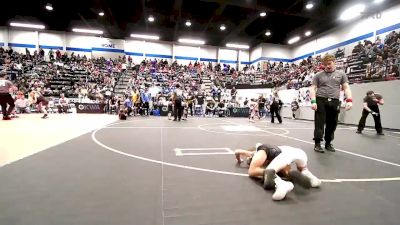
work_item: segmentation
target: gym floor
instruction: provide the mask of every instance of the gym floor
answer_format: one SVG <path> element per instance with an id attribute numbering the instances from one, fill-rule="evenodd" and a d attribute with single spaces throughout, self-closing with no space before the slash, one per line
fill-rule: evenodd
<path id="1" fill-rule="evenodd" d="M 360 224 L 364 225 L 373 224 L 398 225 L 400 208 L 400 133 L 386 131 L 386 136 L 377 136 L 373 130 L 366 130 L 363 135 L 356 134 L 354 127 L 340 125 L 337 130 L 334 145 L 337 149 L 336 153 L 327 152 L 323 154 L 313 152 L 313 122 L 284 119 L 283 124 L 272 124 L 264 120 L 249 123 L 246 118 L 191 118 L 187 121 L 173 122 L 164 117 L 136 118 L 115 122 L 40 152 L 0 167 L 0 224 L 9 225 L 125 225 L 132 224 L 145 225 L 149 224 L 160 225 L 237 225 L 269 224 L 284 225 Z M 295 189 L 282 201 L 276 202 L 271 199 L 272 191 L 263 190 L 260 181 L 247 178 L 245 165 L 237 166 L 233 153 L 234 149 L 252 147 L 258 142 L 293 146 L 303 149 L 309 157 L 309 169 L 324 181 L 320 189 L 305 189 L 295 184 Z"/>

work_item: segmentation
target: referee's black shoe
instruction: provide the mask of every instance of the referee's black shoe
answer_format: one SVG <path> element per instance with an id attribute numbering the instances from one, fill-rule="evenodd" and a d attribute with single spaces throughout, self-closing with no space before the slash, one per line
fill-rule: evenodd
<path id="1" fill-rule="evenodd" d="M 327 143 L 329 144 L 325 144 L 325 149 L 328 151 L 335 152 L 335 149 L 331 143 Z"/>
<path id="2" fill-rule="evenodd" d="M 321 144 L 319 143 L 315 143 L 314 150 L 315 151 L 320 153 L 324 153 L 325 151 L 321 146 Z"/>

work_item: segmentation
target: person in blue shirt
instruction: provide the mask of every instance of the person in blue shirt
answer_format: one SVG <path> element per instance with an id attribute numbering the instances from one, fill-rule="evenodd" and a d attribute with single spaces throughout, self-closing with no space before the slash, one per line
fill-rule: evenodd
<path id="1" fill-rule="evenodd" d="M 130 116 L 132 112 L 132 104 L 131 100 L 127 94 L 125 97 L 124 106 L 127 111 L 128 116 Z"/>
<path id="2" fill-rule="evenodd" d="M 149 108 L 150 104 L 149 106 L 151 99 L 151 94 L 148 89 L 149 88 L 145 88 L 145 90 L 146 91 L 142 92 L 141 96 L 142 104 L 143 104 L 142 106 L 144 111 L 143 113 L 148 116 L 149 114 Z"/>

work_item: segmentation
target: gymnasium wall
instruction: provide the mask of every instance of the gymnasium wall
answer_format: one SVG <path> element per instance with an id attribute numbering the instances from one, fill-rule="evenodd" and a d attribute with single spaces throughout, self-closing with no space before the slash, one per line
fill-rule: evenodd
<path id="1" fill-rule="evenodd" d="M 352 21 L 342 24 L 341 26 L 326 32 L 316 37 L 310 38 L 310 40 L 297 46 L 292 49 L 292 61 L 295 62 L 314 55 L 319 55 L 327 53 L 332 53 L 336 52 L 338 48 L 344 49 L 346 56 L 352 53 L 353 48 L 359 41 L 368 40 L 375 41 L 378 36 L 383 40 L 388 33 L 394 30 L 398 32 L 400 29 L 400 5 L 398 5 L 374 15 L 368 18 L 362 18 L 357 21 Z"/>
<path id="2" fill-rule="evenodd" d="M 238 65 L 242 68 L 250 62 L 250 55 L 248 50 L 240 50 L 225 48 L 220 48 L 213 46 L 193 46 L 179 43 L 175 43 L 160 41 L 146 41 L 129 38 L 125 40 L 104 38 L 92 35 L 85 35 L 73 33 L 52 31 L 38 31 L 16 28 L 0 27 L 0 46 L 11 46 L 16 52 L 25 53 L 25 48 L 29 49 L 31 54 L 40 47 L 45 50 L 46 56 L 50 49 L 56 50 L 67 51 L 69 56 L 73 51 L 75 55 L 85 56 L 89 58 L 94 57 L 117 58 L 124 55 L 131 56 L 134 62 L 138 63 L 145 59 L 162 59 L 171 62 L 176 59 L 179 64 L 187 65 L 191 62 L 199 61 L 207 63 L 210 62 L 214 65 L 218 62 L 224 64 L 228 64 L 236 69 Z"/>
<path id="3" fill-rule="evenodd" d="M 391 8 L 381 12 L 377 15 L 372 15 L 368 18 L 362 18 L 358 20 L 345 23 L 341 22 L 340 26 L 316 36 L 313 36 L 306 40 L 294 46 L 288 46 L 268 44 L 261 44 L 250 50 L 250 63 L 255 66 L 268 60 L 272 62 L 274 61 L 293 62 L 297 63 L 301 60 L 305 59 L 310 56 L 320 55 L 328 53 L 335 53 L 339 48 L 344 51 L 346 56 L 352 53 L 353 48 L 359 41 L 368 40 L 375 41 L 378 36 L 383 40 L 390 31 L 400 31 L 400 4 Z"/>

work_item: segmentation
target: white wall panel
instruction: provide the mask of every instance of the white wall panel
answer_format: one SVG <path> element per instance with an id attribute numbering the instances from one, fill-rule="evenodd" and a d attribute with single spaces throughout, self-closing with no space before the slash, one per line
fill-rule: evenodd
<path id="1" fill-rule="evenodd" d="M 60 47 L 62 48 L 64 44 L 64 38 L 62 33 L 57 33 L 43 32 L 39 32 L 39 44 L 40 46 L 44 46 L 44 49 L 49 49 L 46 47 Z"/>
<path id="2" fill-rule="evenodd" d="M 0 27 L 0 44 L 1 46 L 5 46 L 5 45 L 8 41 L 8 31 L 6 27 Z"/>
<path id="3" fill-rule="evenodd" d="M 200 58 L 209 59 L 217 59 L 217 54 L 218 48 L 216 47 L 200 47 L 199 56 Z"/>
<path id="4" fill-rule="evenodd" d="M 146 47 L 146 42 L 143 40 L 126 40 L 125 43 L 125 53 L 132 58 L 132 61 L 136 64 L 140 63 L 145 58 L 144 55 Z"/>
<path id="5" fill-rule="evenodd" d="M 263 44 L 262 47 L 262 57 L 270 58 L 272 62 L 273 61 L 281 61 L 278 59 L 290 59 L 292 58 L 291 51 L 288 46 L 277 45 L 273 44 Z"/>
<path id="6" fill-rule="evenodd" d="M 152 60 L 156 58 L 159 60 L 160 59 L 167 59 L 168 62 L 172 62 L 172 45 L 171 43 L 161 42 L 147 42 L 146 40 L 145 45 L 145 58 L 149 60 Z"/>
<path id="7" fill-rule="evenodd" d="M 85 55 L 90 58 L 92 55 L 92 50 L 91 52 L 92 45 L 97 37 L 85 35 L 67 34 L 66 39 L 66 45 L 69 56 L 73 51 L 77 55 L 81 55 L 81 56 Z"/>
<path id="8" fill-rule="evenodd" d="M 124 55 L 124 40 L 118 39 L 100 38 L 98 37 L 93 40 L 95 41 L 92 45 L 92 57 L 103 57 L 107 59 L 110 58 L 117 58 Z"/>
<path id="9" fill-rule="evenodd" d="M 238 50 L 236 50 L 220 48 L 219 51 L 219 55 L 218 55 L 220 60 L 238 61 L 236 60 L 238 60 L 237 56 L 238 52 Z"/>
<path id="10" fill-rule="evenodd" d="M 250 61 L 251 63 L 255 63 L 254 61 L 260 58 L 261 58 L 262 54 L 262 48 L 260 44 L 259 46 L 258 46 L 250 51 Z"/>
<path id="11" fill-rule="evenodd" d="M 240 64 L 239 66 L 239 70 L 243 69 L 250 61 L 249 51 L 247 50 L 240 50 L 239 53 L 239 60 Z"/>
<path id="12" fill-rule="evenodd" d="M 174 45 L 173 49 L 174 53 L 174 56 L 178 64 L 186 65 L 190 64 L 190 61 L 193 65 L 196 61 L 199 61 L 200 55 L 200 49 L 199 47 L 189 46 L 178 45 Z"/>
<path id="13" fill-rule="evenodd" d="M 11 46 L 16 52 L 25 53 L 25 48 L 29 48 L 31 52 L 32 55 L 34 50 L 37 48 L 38 40 L 38 35 L 36 31 L 25 31 L 19 30 L 9 29 L 9 46 Z"/>
<path id="14" fill-rule="evenodd" d="M 230 65 L 231 69 L 232 67 L 236 69 L 237 68 L 238 60 L 238 50 L 236 50 L 220 48 L 219 51 L 218 58 L 219 56 L 219 61 L 221 64 L 223 69 L 223 64 Z"/>
<path id="15" fill-rule="evenodd" d="M 148 54 L 154 54 L 167 55 L 172 56 L 172 44 L 166 43 L 148 42 L 146 40 L 145 47 L 145 53 Z"/>
<path id="16" fill-rule="evenodd" d="M 313 55 L 316 48 L 316 39 L 314 39 L 304 44 L 299 46 L 292 49 L 292 59 L 293 59 L 297 60 L 294 62 L 296 63 L 300 60 L 302 60 L 303 56 L 310 54 Z M 299 59 L 296 59 L 297 58 Z"/>

